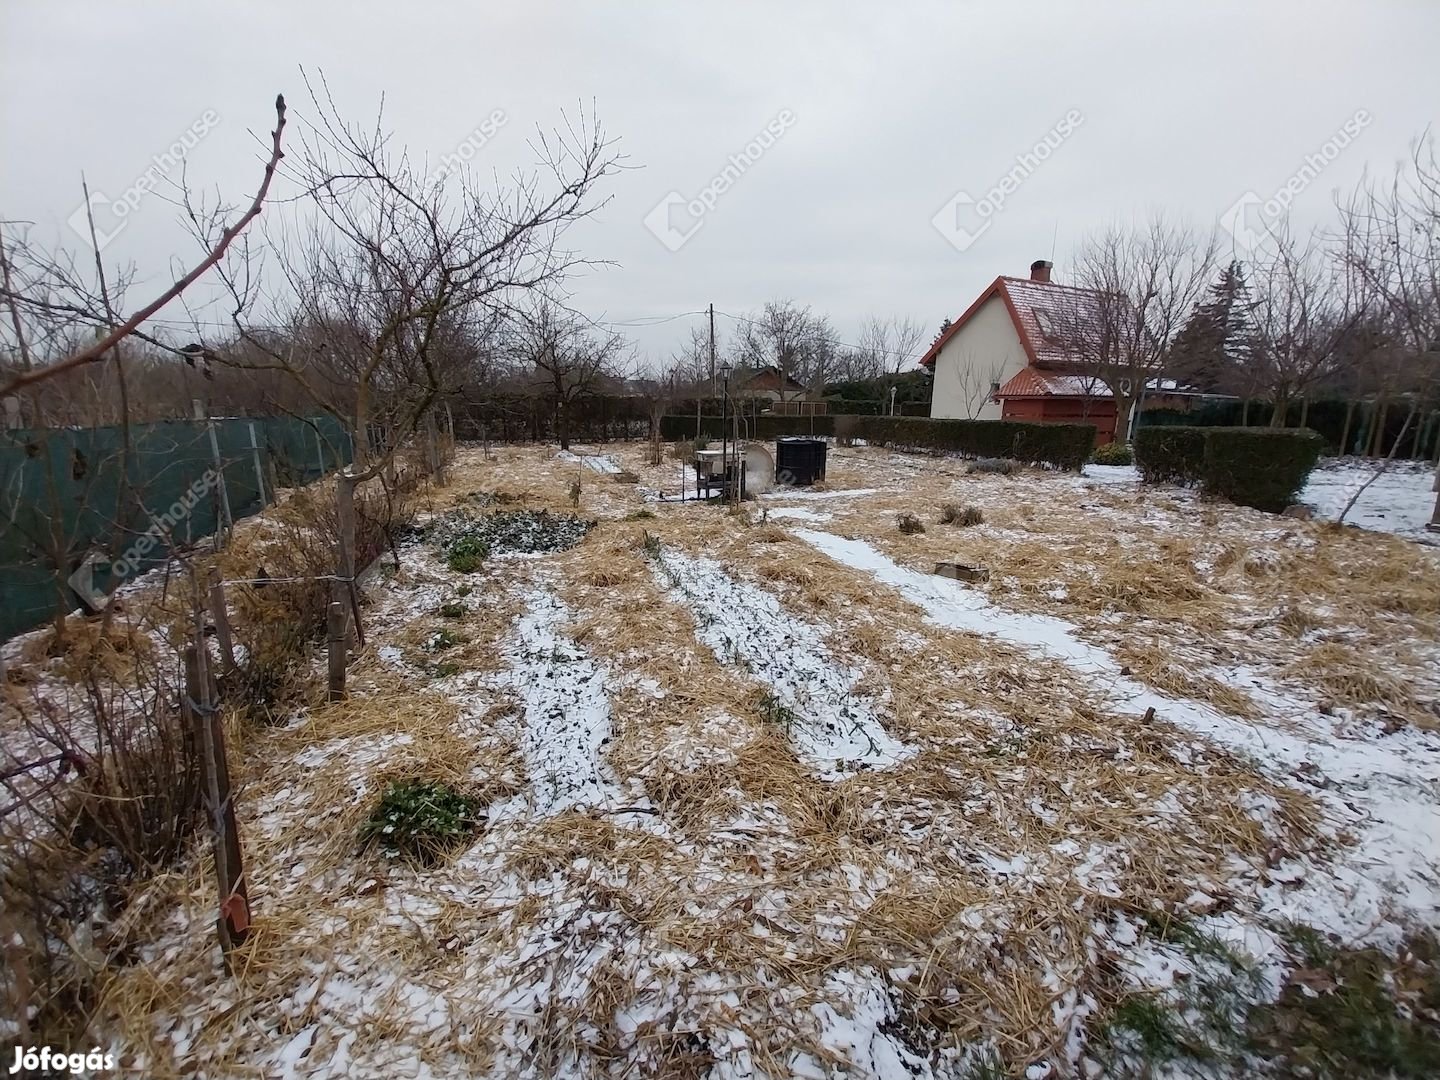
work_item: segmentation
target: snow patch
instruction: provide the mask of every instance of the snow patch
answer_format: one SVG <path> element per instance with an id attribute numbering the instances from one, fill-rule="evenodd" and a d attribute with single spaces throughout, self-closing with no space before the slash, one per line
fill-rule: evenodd
<path id="1" fill-rule="evenodd" d="M 1004 611 L 959 582 L 902 567 L 866 542 L 801 528 L 796 534 L 839 563 L 869 572 L 923 609 L 928 623 L 994 637 L 1065 663 L 1108 697 L 1113 708 L 1139 714 L 1152 707 L 1161 718 L 1251 759 L 1275 778 L 1306 790 L 1325 808 L 1332 829 L 1352 835 L 1356 844 L 1332 865 L 1321 866 L 1302 856 L 1273 869 L 1259 896 L 1268 912 L 1329 929 L 1351 940 L 1399 941 L 1398 916 L 1432 926 L 1440 916 L 1440 738 L 1409 728 L 1378 742 L 1347 737 L 1326 718 L 1298 701 L 1282 702 L 1276 688 L 1261 686 L 1257 699 L 1282 715 L 1273 724 L 1253 723 L 1222 713 L 1203 703 L 1160 694 L 1121 673 L 1121 666 L 1106 651 L 1079 640 L 1074 626 L 1060 619 Z"/>
<path id="2" fill-rule="evenodd" d="M 523 700 L 523 720 L 520 743 L 532 789 L 536 813 L 544 817 L 580 806 L 615 806 L 619 800 L 614 774 L 600 755 L 611 734 L 611 711 L 604 670 L 561 631 L 569 612 L 556 597 L 537 587 L 525 596 L 527 609 L 516 622 L 514 634 L 503 650 L 510 666 L 503 679 Z"/>
<path id="3" fill-rule="evenodd" d="M 851 692 L 858 675 L 832 661 L 819 629 L 786 613 L 775 596 L 755 586 L 734 580 L 716 561 L 665 550 L 658 556 L 657 575 L 674 597 L 694 611 L 697 638 L 723 663 L 738 665 L 770 687 L 776 702 L 794 715 L 777 721 L 786 723 L 800 757 L 826 779 L 838 779 L 860 769 L 889 766 L 914 752 L 886 733 L 867 700 Z"/>

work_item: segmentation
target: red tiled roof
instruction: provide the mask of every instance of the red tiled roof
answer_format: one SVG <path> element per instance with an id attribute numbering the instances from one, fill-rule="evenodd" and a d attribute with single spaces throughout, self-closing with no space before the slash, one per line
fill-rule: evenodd
<path id="1" fill-rule="evenodd" d="M 1073 374 L 1067 374 L 1045 370 L 1030 365 L 1024 368 L 1004 384 L 992 395 L 995 399 L 1049 397 L 1080 397 L 1109 398 L 1113 396 L 1111 390 L 1096 378 Z"/>
<path id="2" fill-rule="evenodd" d="M 944 346 L 987 300 L 998 293 L 1003 299 L 1032 365 L 1063 368 L 1074 364 L 1074 358 L 1056 339 L 1056 334 L 1083 322 L 1087 314 L 1097 311 L 1100 294 L 1090 290 L 1002 275 L 997 278 L 927 351 L 919 363 L 924 366 L 932 366 Z M 1049 324 L 1049 334 L 1042 324 Z"/>

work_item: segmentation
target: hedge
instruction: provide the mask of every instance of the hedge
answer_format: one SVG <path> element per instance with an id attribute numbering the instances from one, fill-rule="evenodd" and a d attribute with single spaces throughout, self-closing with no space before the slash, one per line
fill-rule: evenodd
<path id="1" fill-rule="evenodd" d="M 1305 484 L 1324 446 L 1324 437 L 1308 429 L 1220 428 L 1161 427 L 1140 429 L 1135 436 L 1135 456 L 1143 479 L 1148 483 L 1170 482 L 1199 487 L 1204 494 L 1267 511 L 1280 511 L 1293 502 Z"/>
<path id="2" fill-rule="evenodd" d="M 1048 424 L 1007 421 L 987 421 L 829 414 L 812 417 L 763 415 L 742 421 L 742 436 L 766 440 L 789 435 L 810 435 L 862 439 L 872 445 L 948 452 L 977 457 L 1005 457 L 1032 464 L 1079 470 L 1088 459 L 1094 444 L 1095 428 L 1088 424 Z M 695 437 L 695 417 L 665 416 L 661 422 L 662 437 L 674 441 Z M 700 431 L 705 438 L 721 438 L 720 417 L 703 417 Z"/>
<path id="3" fill-rule="evenodd" d="M 757 416 L 744 415 L 740 420 L 741 438 L 766 440 L 793 435 L 833 436 L 835 417 L 828 414 L 804 416 L 762 414 Z M 661 418 L 661 437 L 669 442 L 695 438 L 696 433 L 696 416 L 692 415 L 666 415 Z M 717 415 L 706 415 L 701 418 L 700 434 L 704 439 L 719 440 L 726 431 L 733 433 L 733 420 L 725 421 L 725 430 L 722 430 L 722 418 Z"/>

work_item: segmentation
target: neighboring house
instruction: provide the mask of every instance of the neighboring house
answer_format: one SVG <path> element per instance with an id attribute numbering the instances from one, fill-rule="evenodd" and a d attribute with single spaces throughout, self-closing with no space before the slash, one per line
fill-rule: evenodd
<path id="1" fill-rule="evenodd" d="M 755 398 L 771 402 L 807 402 L 817 400 L 806 386 L 791 376 L 784 374 L 777 366 L 767 366 L 756 369 L 740 380 L 733 393 L 736 397 Z"/>
<path id="2" fill-rule="evenodd" d="M 1097 426 L 1097 445 L 1114 439 L 1117 409 L 1110 389 L 1084 367 L 1064 345 L 1061 336 L 1065 329 L 1084 324 L 1090 312 L 1098 312 L 1097 293 L 1051 282 L 1052 263 L 1040 259 L 1031 265 L 1029 279 L 1000 275 L 935 342 L 919 362 L 933 371 L 932 418 L 1011 419 L 1044 422 L 1087 422 Z M 1147 390 L 1143 407 L 1188 409 L 1192 399 L 1203 396 L 1180 389 L 1173 380 L 1155 380 Z"/>

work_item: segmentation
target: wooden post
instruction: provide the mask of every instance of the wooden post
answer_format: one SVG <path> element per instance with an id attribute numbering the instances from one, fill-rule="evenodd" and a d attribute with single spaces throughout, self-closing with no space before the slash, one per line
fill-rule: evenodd
<path id="1" fill-rule="evenodd" d="M 434 410 L 426 410 L 425 426 L 427 463 L 435 483 L 440 486 L 444 486 L 445 480 L 438 433 Z"/>
<path id="2" fill-rule="evenodd" d="M 356 484 L 348 469 L 342 469 L 337 478 L 337 518 L 339 531 L 337 559 L 338 567 L 337 576 L 345 591 L 345 600 L 354 619 L 354 630 L 360 646 L 364 647 L 364 637 L 359 614 L 357 589 L 355 584 L 356 564 L 356 518 L 354 504 L 354 492 Z"/>
<path id="3" fill-rule="evenodd" d="M 255 423 L 251 421 L 248 425 L 251 441 L 251 449 L 255 469 L 258 493 L 262 507 L 273 501 L 273 488 L 271 492 L 271 499 L 267 500 L 265 479 Z"/>
<path id="4" fill-rule="evenodd" d="M 346 665 L 346 645 L 347 629 L 346 604 L 339 600 L 332 600 L 327 611 L 328 685 L 327 700 L 334 703 L 345 698 Z"/>
<path id="5" fill-rule="evenodd" d="M 212 618 L 216 631 L 216 637 L 227 672 L 235 670 L 236 666 L 232 629 L 229 622 L 221 575 L 218 568 L 212 567 L 210 571 L 209 592 L 209 604 Z"/>
<path id="6" fill-rule="evenodd" d="M 207 658 L 202 636 L 199 645 L 187 644 L 184 657 L 187 689 L 185 708 L 196 732 L 206 802 L 212 828 L 214 860 L 219 901 L 217 932 L 222 949 L 226 953 L 247 939 L 252 921 L 243 869 L 243 857 L 235 815 L 221 720 L 211 697 Z"/>
<path id="7" fill-rule="evenodd" d="M 213 419 L 209 418 L 204 404 L 200 398 L 192 399 L 195 420 L 206 423 L 212 454 L 212 466 L 216 476 L 216 488 L 219 498 L 222 528 L 217 529 L 215 550 L 223 550 L 228 532 L 233 531 L 233 520 L 223 468 L 223 460 L 221 456 L 216 428 Z"/>

